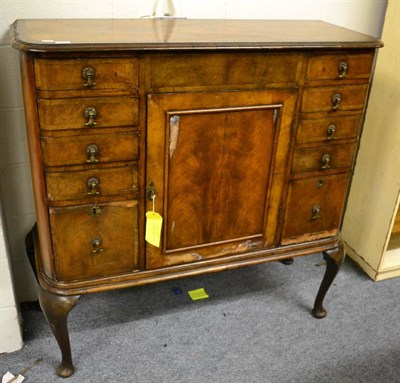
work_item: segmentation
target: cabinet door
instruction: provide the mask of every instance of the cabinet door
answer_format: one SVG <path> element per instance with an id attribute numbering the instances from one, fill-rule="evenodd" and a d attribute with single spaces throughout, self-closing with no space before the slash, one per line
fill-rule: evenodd
<path id="1" fill-rule="evenodd" d="M 163 94 L 148 96 L 148 120 L 146 178 L 147 186 L 153 183 L 157 190 L 154 209 L 164 217 L 160 248 L 147 244 L 146 253 L 146 268 L 154 268 L 203 260 L 271 247 L 275 244 L 281 192 L 286 178 L 292 120 L 298 93 L 286 90 L 236 92 Z M 152 203 L 148 199 L 147 210 L 152 210 Z"/>

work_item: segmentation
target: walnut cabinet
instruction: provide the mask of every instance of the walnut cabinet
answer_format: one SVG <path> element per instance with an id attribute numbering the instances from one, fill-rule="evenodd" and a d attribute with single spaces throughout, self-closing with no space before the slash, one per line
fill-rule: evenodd
<path id="1" fill-rule="evenodd" d="M 81 294 L 132 286 L 271 261 L 285 260 L 322 251 L 328 265 L 313 308 L 314 317 L 324 318 L 323 300 L 344 258 L 340 227 L 358 147 L 376 50 L 382 43 L 374 38 L 321 22 L 294 21 L 168 20 L 18 20 L 12 26 L 12 45 L 20 51 L 24 99 L 37 219 L 35 247 L 40 303 L 61 348 L 62 361 L 57 374 L 66 377 L 73 373 L 66 318 Z M 146 212 L 154 210 L 163 217 L 159 248 L 146 242 Z"/>

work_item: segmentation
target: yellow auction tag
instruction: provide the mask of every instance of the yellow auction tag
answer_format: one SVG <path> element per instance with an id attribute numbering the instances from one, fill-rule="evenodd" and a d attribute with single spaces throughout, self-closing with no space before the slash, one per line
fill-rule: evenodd
<path id="1" fill-rule="evenodd" d="M 209 296 L 206 292 L 204 288 L 201 288 L 199 289 L 188 291 L 188 293 L 191 299 L 194 301 L 196 300 L 209 298 Z"/>
<path id="2" fill-rule="evenodd" d="M 160 214 L 156 212 L 155 212 L 150 211 L 146 212 L 146 228 L 145 239 L 148 243 L 157 247 L 160 247 L 162 224 L 163 219 L 161 215 Z"/>

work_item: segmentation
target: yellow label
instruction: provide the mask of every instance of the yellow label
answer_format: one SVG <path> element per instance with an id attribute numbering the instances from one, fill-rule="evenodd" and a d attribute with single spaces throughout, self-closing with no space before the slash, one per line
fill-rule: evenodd
<path id="1" fill-rule="evenodd" d="M 188 293 L 191 299 L 194 300 L 205 299 L 209 297 L 209 296 L 206 292 L 204 288 L 200 288 L 200 289 L 188 291 Z"/>
<path id="2" fill-rule="evenodd" d="M 155 212 L 149 211 L 147 212 L 146 213 L 146 228 L 145 239 L 148 243 L 157 247 L 160 247 L 162 224 L 163 219 L 161 215 Z"/>

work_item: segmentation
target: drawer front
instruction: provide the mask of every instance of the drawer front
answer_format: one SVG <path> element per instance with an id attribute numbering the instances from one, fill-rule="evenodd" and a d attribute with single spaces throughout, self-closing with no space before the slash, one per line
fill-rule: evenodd
<path id="1" fill-rule="evenodd" d="M 50 208 L 50 219 L 56 274 L 58 280 L 68 281 L 99 277 L 134 271 L 138 269 L 138 204 L 134 201 L 104 204 L 62 208 Z"/>
<path id="2" fill-rule="evenodd" d="M 41 142 L 45 166 L 83 165 L 86 164 L 98 164 L 111 162 L 128 161 L 132 161 L 137 160 L 139 148 L 138 135 L 135 131 L 130 133 L 101 134 L 58 137 L 42 137 Z"/>
<path id="3" fill-rule="evenodd" d="M 350 169 L 352 165 L 355 153 L 356 144 L 346 144 L 344 145 L 329 145 L 313 148 L 295 150 L 294 152 L 292 168 L 292 173 L 299 173 L 313 171 L 326 171 L 332 169 Z"/>
<path id="4" fill-rule="evenodd" d="M 98 169 L 75 171 L 53 172 L 46 172 L 47 197 L 49 201 L 74 200 L 87 199 L 95 201 L 97 197 L 112 196 L 126 196 L 131 194 L 133 198 L 138 190 L 138 174 L 136 166 L 131 165 L 116 168 Z"/>
<path id="5" fill-rule="evenodd" d="M 86 91 L 105 89 L 111 90 L 130 89 L 138 87 L 138 60 L 130 58 L 127 59 L 36 59 L 34 64 L 35 70 L 36 86 L 38 90 L 88 90 Z"/>
<path id="6" fill-rule="evenodd" d="M 321 237 L 335 235 L 340 226 L 341 214 L 349 181 L 349 174 L 344 174 L 316 177 L 291 181 L 289 185 L 289 189 L 282 235 L 282 244 L 298 242 L 315 239 Z"/>
<path id="7" fill-rule="evenodd" d="M 302 102 L 302 112 L 330 112 L 354 110 L 359 110 L 363 109 L 367 93 L 368 85 L 350 85 L 348 86 L 319 87 L 311 88 L 307 88 L 304 90 Z"/>
<path id="8" fill-rule="evenodd" d="M 274 54 L 245 54 L 241 55 L 217 54 L 187 55 L 180 54 L 172 56 L 155 56 L 151 58 L 150 80 L 152 89 L 160 89 L 195 88 L 202 87 L 211 88 L 238 87 L 242 86 L 249 87 L 261 87 L 267 84 L 292 84 L 296 83 L 302 60 L 302 56 L 297 54 L 288 54 L 284 55 Z"/>
<path id="9" fill-rule="evenodd" d="M 38 102 L 40 128 L 43 130 L 57 130 L 76 129 L 99 128 L 114 127 L 135 126 L 138 122 L 138 99 L 129 97 L 114 97 L 112 98 L 93 98 L 71 99 L 40 99 Z"/>
<path id="10" fill-rule="evenodd" d="M 317 142 L 331 141 L 341 139 L 355 139 L 357 136 L 359 131 L 362 114 L 355 114 L 357 115 L 334 117 L 323 119 L 304 119 L 300 120 L 297 130 L 296 140 L 297 144 L 301 144 Z"/>
<path id="11" fill-rule="evenodd" d="M 306 77 L 306 81 L 321 80 L 332 80 L 339 79 L 337 80 L 352 79 L 364 79 L 368 80 L 371 72 L 374 56 L 374 54 L 358 54 L 322 55 L 312 56 L 308 58 Z"/>

